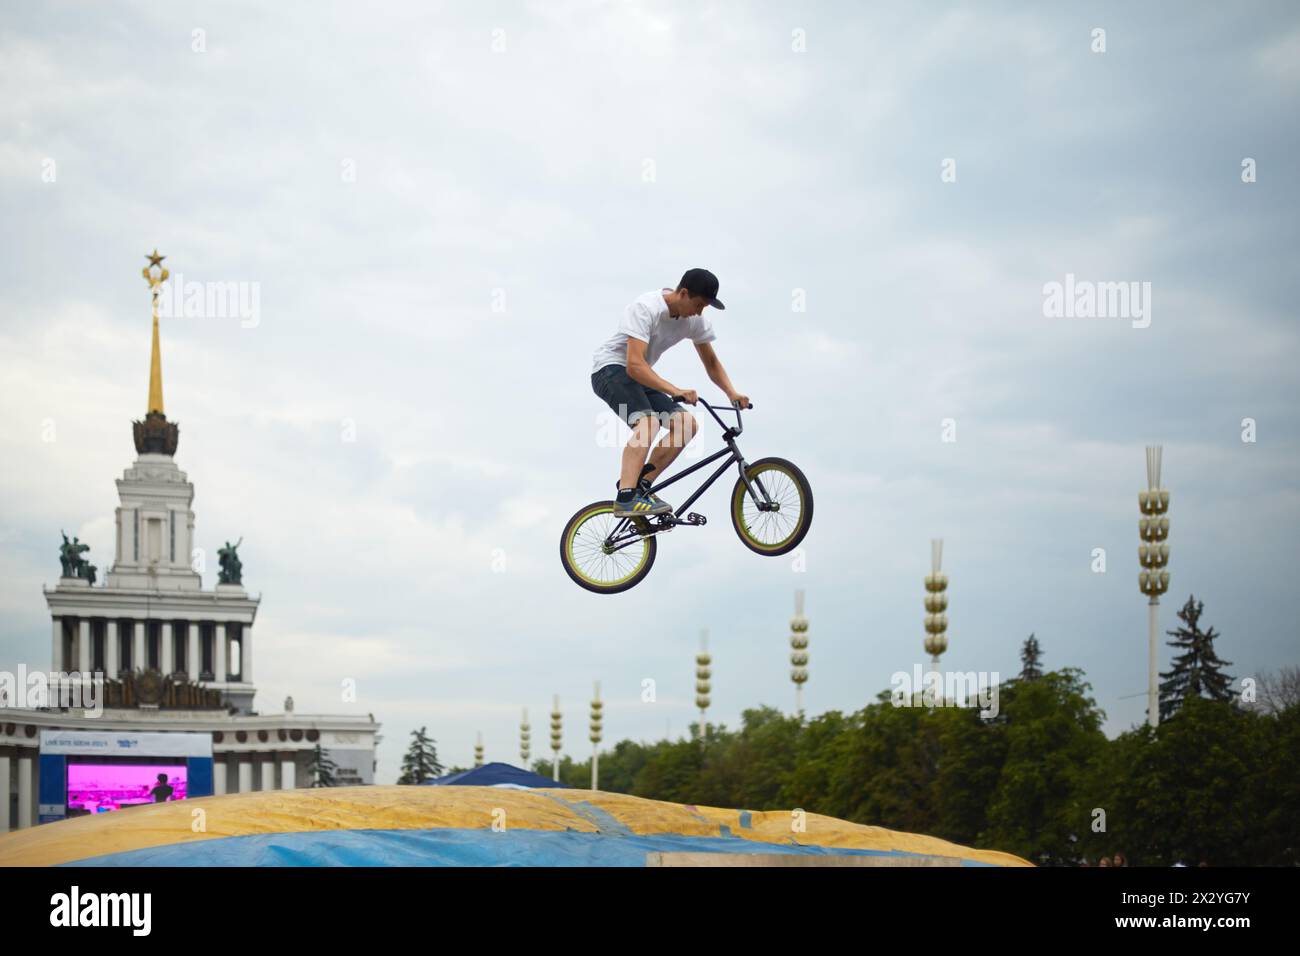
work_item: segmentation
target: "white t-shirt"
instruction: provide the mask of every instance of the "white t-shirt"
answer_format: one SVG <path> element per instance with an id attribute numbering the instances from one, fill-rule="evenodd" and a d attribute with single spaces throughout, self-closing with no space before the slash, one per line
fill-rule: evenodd
<path id="1" fill-rule="evenodd" d="M 652 291 L 641 295 L 628 306 L 617 332 L 605 341 L 595 352 L 592 369 L 593 373 L 603 367 L 613 364 L 626 365 L 627 343 L 629 337 L 645 341 L 647 345 L 645 356 L 647 364 L 652 366 L 668 348 L 687 338 L 697 345 L 713 341 L 717 339 L 710 320 L 702 314 L 689 317 L 672 317 L 661 291 Z"/>

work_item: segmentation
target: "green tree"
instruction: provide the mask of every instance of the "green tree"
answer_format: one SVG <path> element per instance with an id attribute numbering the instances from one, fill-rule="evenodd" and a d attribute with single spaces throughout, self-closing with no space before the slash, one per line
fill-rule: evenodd
<path id="1" fill-rule="evenodd" d="M 940 720 L 939 744 L 941 756 L 935 781 L 936 794 L 934 803 L 936 814 L 934 834 L 965 845 L 988 846 L 988 811 L 1007 757 L 1009 747 L 1006 714 L 1001 711 L 1003 690 L 1007 685 L 998 688 L 999 714 L 996 719 L 984 719 L 975 708 L 948 708 L 934 713 Z"/>
<path id="2" fill-rule="evenodd" d="M 1252 847 L 1252 861 L 1259 864 L 1277 866 L 1300 866 L 1300 762 L 1295 758 L 1300 752 L 1300 703 L 1293 703 L 1289 707 L 1267 717 L 1263 722 L 1263 769 L 1258 779 L 1261 811 L 1257 819 Z"/>
<path id="3" fill-rule="evenodd" d="M 646 763 L 636 778 L 633 795 L 690 804 L 702 799 L 699 795 L 699 774 L 703 761 L 703 750 L 695 740 L 679 740 L 673 741 L 662 741 L 650 748 Z M 710 726 L 713 733 L 722 734 L 721 729 Z"/>
<path id="4" fill-rule="evenodd" d="M 1022 646 L 1021 658 L 1022 662 L 1022 670 L 1019 676 L 1021 680 L 1029 680 L 1036 679 L 1042 676 L 1041 661 L 1041 649 L 1039 643 L 1032 632 Z"/>
<path id="5" fill-rule="evenodd" d="M 1164 679 L 1160 685 L 1159 716 L 1162 722 L 1176 714 L 1188 698 L 1194 696 L 1225 702 L 1232 700 L 1234 695 L 1230 685 L 1231 678 L 1221 672 L 1222 668 L 1232 664 L 1218 658 L 1214 648 L 1214 641 L 1217 636 L 1212 626 L 1207 632 L 1200 632 L 1199 622 L 1203 609 L 1203 602 L 1196 602 L 1193 595 L 1176 615 L 1185 623 L 1181 627 L 1166 633 L 1174 638 L 1167 644 L 1184 652 L 1175 658 L 1172 671 L 1159 674 Z"/>
<path id="6" fill-rule="evenodd" d="M 877 702 L 861 710 L 834 746 L 835 768 L 830 777 L 827 799 L 814 808 L 818 811 L 853 821 L 913 832 L 932 832 L 934 822 L 933 781 L 939 758 L 939 731 L 942 725 L 942 708 L 933 711 L 918 705 L 895 706 L 888 692 L 882 692 Z"/>
<path id="7" fill-rule="evenodd" d="M 427 727 L 422 726 L 419 730 L 412 730 L 412 740 L 402 762 L 402 772 L 397 781 L 398 784 L 421 784 L 425 781 L 444 775 L 444 768 L 437 755 L 436 742 L 427 735 Z"/>
<path id="8" fill-rule="evenodd" d="M 1169 796 L 1166 786 L 1156 769 L 1155 731 L 1145 722 L 1109 742 L 1092 760 L 1083 789 L 1084 799 L 1074 820 L 1077 828 L 1079 856 L 1094 864 L 1101 855 L 1111 856 L 1121 850 L 1132 865 L 1172 865 L 1157 845 L 1153 813 Z"/>
<path id="9" fill-rule="evenodd" d="M 1065 668 L 1032 681 L 1011 683 L 1000 689 L 999 708 L 1005 713 L 1006 753 L 988 808 L 988 844 L 1042 864 L 1072 863 L 1077 854 L 1079 822 L 1085 815 L 1081 801 L 1087 769 L 1107 744 L 1100 727 L 1104 716 L 1088 693 L 1091 689 L 1077 669 Z"/>
<path id="10" fill-rule="evenodd" d="M 312 782 L 311 788 L 332 787 L 336 786 L 335 775 L 337 771 L 337 766 L 324 752 L 321 745 L 317 742 L 307 769 L 307 773 Z"/>
<path id="11" fill-rule="evenodd" d="M 987 720 L 975 708 L 895 706 L 889 690 L 855 713 L 829 712 L 802 722 L 768 706 L 745 710 L 738 730 L 711 724 L 701 739 L 697 725 L 689 738 L 651 742 L 621 741 L 601 755 L 602 789 L 680 803 L 760 810 L 803 809 L 856 822 L 940 837 L 967 845 L 1004 850 L 1043 864 L 1066 864 L 1123 851 L 1135 865 L 1168 865 L 1176 861 L 1292 865 L 1300 864 L 1300 703 L 1251 711 L 1191 694 L 1176 717 L 1155 729 L 1142 725 L 1107 741 L 1100 728 L 1104 719 L 1080 670 L 1068 668 L 1004 682 L 998 689 L 998 716 Z M 589 787 L 590 761 L 561 760 L 560 779 L 576 787 Z M 533 769 L 551 776 L 550 760 L 538 760 Z"/>
<path id="12" fill-rule="evenodd" d="M 1087 832 L 1083 841 L 1089 858 L 1122 850 L 1134 865 L 1169 866 L 1179 861 L 1192 866 L 1204 861 L 1212 865 L 1281 864 L 1288 860 L 1287 847 L 1295 847 L 1295 815 L 1300 809 L 1293 758 L 1283 758 L 1278 746 L 1294 730 L 1285 723 L 1286 714 L 1273 717 L 1239 709 L 1228 703 L 1192 696 L 1185 701 L 1177 718 L 1153 728 L 1145 724 L 1118 736 L 1095 764 L 1088 800 L 1105 812 L 1105 833 Z"/>
<path id="13" fill-rule="evenodd" d="M 600 752 L 600 782 L 602 790 L 625 793 L 631 792 L 637 776 L 648 760 L 647 747 L 634 741 L 624 740 L 619 742 L 610 750 Z"/>
<path id="14" fill-rule="evenodd" d="M 775 805 L 783 809 L 796 807 L 821 813 L 830 813 L 828 798 L 830 783 L 837 771 L 838 743 L 847 732 L 854 719 L 852 715 L 847 717 L 836 711 L 831 711 L 806 721 L 795 740 L 795 753 L 793 765 L 785 775 L 785 781 L 775 800 Z"/>
<path id="15" fill-rule="evenodd" d="M 1180 708 L 1177 719 L 1161 723 L 1155 730 L 1152 756 L 1145 766 L 1148 778 L 1134 780 L 1149 796 L 1142 809 L 1147 845 L 1158 863 L 1169 864 L 1180 860 L 1192 865 L 1205 861 L 1215 866 L 1251 863 L 1252 830 L 1256 828 L 1258 815 L 1267 811 L 1260 804 L 1258 783 L 1267 764 L 1263 752 L 1265 718 L 1242 712 L 1224 702 L 1189 696 Z"/>
<path id="16" fill-rule="evenodd" d="M 795 716 L 787 716 L 775 708 L 765 706 L 743 711 L 741 730 L 730 734 L 722 727 L 710 724 L 703 739 L 698 738 L 699 727 L 695 724 L 696 745 L 701 748 L 699 792 L 694 802 L 712 806 L 743 808 L 761 810 L 781 808 L 780 795 L 795 762 L 803 722 Z"/>

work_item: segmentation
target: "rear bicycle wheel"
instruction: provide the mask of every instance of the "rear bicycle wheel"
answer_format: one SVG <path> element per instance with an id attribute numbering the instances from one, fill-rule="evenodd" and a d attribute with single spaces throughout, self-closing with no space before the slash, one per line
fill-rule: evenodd
<path id="1" fill-rule="evenodd" d="M 813 498 L 810 484 L 800 469 L 785 459 L 768 457 L 749 464 L 746 474 L 760 496 L 764 491 L 775 506 L 775 510 L 763 510 L 749 493 L 744 481 L 738 478 L 733 490 L 731 511 L 734 527 L 742 542 L 752 551 L 767 556 L 778 556 L 789 552 L 799 545 L 810 528 L 813 511 Z"/>
<path id="2" fill-rule="evenodd" d="M 643 580 L 653 565 L 657 552 L 657 543 L 653 534 L 640 534 L 627 518 L 614 514 L 614 501 L 594 502 L 579 510 L 567 523 L 560 542 L 561 561 L 570 578 L 580 586 L 595 593 L 610 594 L 628 590 Z"/>

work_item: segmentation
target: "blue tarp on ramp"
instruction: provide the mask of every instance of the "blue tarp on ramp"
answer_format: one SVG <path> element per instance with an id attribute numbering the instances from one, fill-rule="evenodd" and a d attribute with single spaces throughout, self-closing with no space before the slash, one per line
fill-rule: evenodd
<path id="1" fill-rule="evenodd" d="M 173 801 L 69 819 L 0 835 L 0 867 L 69 865 L 236 866 L 267 865 L 306 866 L 647 866 L 665 862 L 648 854 L 742 854 L 873 857 L 910 865 L 919 856 L 952 858 L 964 865 L 1030 865 L 1012 854 L 961 846 L 938 838 L 845 821 L 798 809 L 752 810 L 670 803 L 617 793 L 565 788 L 534 788 L 506 782 L 497 786 L 366 786 L 251 792 Z M 518 768 L 507 768 L 506 779 L 528 780 Z M 682 858 L 664 865 L 694 865 Z"/>

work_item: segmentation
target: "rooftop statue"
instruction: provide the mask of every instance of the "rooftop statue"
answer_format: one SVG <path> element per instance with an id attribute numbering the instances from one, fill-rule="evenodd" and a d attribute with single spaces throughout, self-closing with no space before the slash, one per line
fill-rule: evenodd
<path id="1" fill-rule="evenodd" d="M 76 535 L 70 543 L 65 532 L 61 531 L 63 542 L 60 547 L 60 558 L 63 577 L 73 577 L 85 579 L 91 584 L 95 583 L 97 570 L 96 566 L 90 564 L 81 556 L 90 550 L 90 545 L 80 542 Z"/>
<path id="2" fill-rule="evenodd" d="M 238 585 L 242 584 L 242 564 L 237 554 L 237 549 L 242 543 L 242 537 L 232 546 L 228 540 L 224 546 L 218 550 L 220 569 L 218 583 Z"/>

